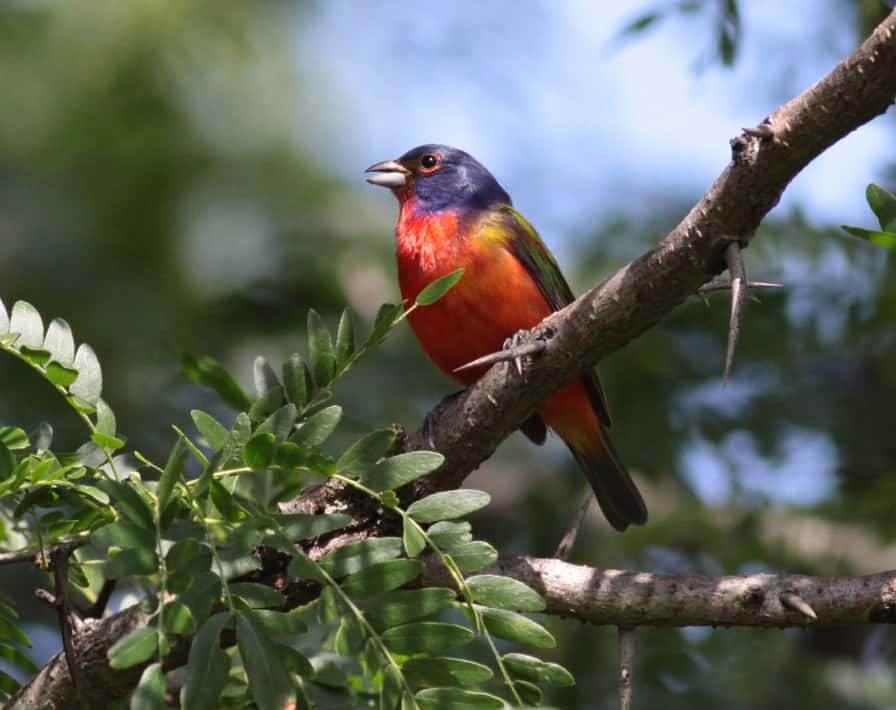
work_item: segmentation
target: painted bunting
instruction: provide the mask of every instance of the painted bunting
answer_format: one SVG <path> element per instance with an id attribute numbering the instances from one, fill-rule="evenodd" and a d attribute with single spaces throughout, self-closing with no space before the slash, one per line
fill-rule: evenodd
<path id="1" fill-rule="evenodd" d="M 466 152 L 448 146 L 432 144 L 416 147 L 397 159 L 378 163 L 368 168 L 368 182 L 390 188 L 401 205 L 396 229 L 398 273 L 402 297 L 411 303 L 429 283 L 459 268 L 466 269 L 460 281 L 436 304 L 415 310 L 408 319 L 428 356 L 447 374 L 467 386 L 482 376 L 487 367 L 457 372 L 458 368 L 486 354 L 500 350 L 505 340 L 519 331 L 531 329 L 552 312 L 570 303 L 574 297 L 551 253 L 529 222 L 512 206 L 511 198 L 486 168 Z M 547 426 L 561 437 L 579 463 L 608 522 L 618 530 L 647 521 L 647 512 L 642 498 L 607 435 L 611 423 L 604 394 L 596 374 L 592 371 L 555 393 L 520 429 L 538 445 L 544 442 Z"/>

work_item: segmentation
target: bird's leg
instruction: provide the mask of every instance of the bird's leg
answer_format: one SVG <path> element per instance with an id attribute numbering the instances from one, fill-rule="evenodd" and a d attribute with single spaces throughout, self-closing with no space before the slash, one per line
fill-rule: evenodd
<path id="1" fill-rule="evenodd" d="M 438 404 L 434 407 L 425 415 L 422 429 L 424 437 L 430 450 L 437 451 L 434 439 L 434 416 L 467 390 L 459 390 L 442 398 Z"/>
<path id="2" fill-rule="evenodd" d="M 546 348 L 547 342 L 554 334 L 553 330 L 544 327 L 533 341 L 523 342 L 529 335 L 530 331 L 522 330 L 517 331 L 514 335 L 505 340 L 501 351 L 485 355 L 461 366 L 453 370 L 456 372 L 477 367 L 487 366 L 499 362 L 514 361 L 518 374 L 522 375 L 523 367 L 523 358 L 529 358 L 540 353 Z"/>
<path id="3" fill-rule="evenodd" d="M 731 280 L 712 280 L 698 289 L 697 295 L 707 303 L 706 294 L 715 291 L 731 289 L 732 298 L 723 381 L 727 382 L 730 374 L 743 319 L 747 297 L 758 302 L 758 299 L 749 292 L 749 288 L 782 288 L 781 284 L 766 282 L 750 282 L 747 278 L 740 241 L 732 240 L 726 247 L 724 254 Z"/>
<path id="4" fill-rule="evenodd" d="M 589 507 L 594 497 L 593 493 L 589 487 L 574 517 L 557 548 L 554 557 L 564 561 L 568 560 L 569 555 L 586 516 Z"/>

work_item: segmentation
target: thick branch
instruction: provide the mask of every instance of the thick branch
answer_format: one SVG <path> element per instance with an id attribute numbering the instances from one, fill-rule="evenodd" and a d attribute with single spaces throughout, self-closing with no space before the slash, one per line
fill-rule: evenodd
<path id="1" fill-rule="evenodd" d="M 513 557 L 500 560 L 489 572 L 519 579 L 538 591 L 547 601 L 547 614 L 572 618 L 598 625 L 631 626 L 715 626 L 794 627 L 847 624 L 896 623 L 896 571 L 853 577 L 815 577 L 799 575 L 759 574 L 743 576 L 661 575 L 649 573 L 599 569 L 567 563 L 556 559 Z M 803 600 L 816 614 L 817 622 L 782 601 L 782 595 L 785 600 L 795 597 Z M 435 581 L 442 578 L 442 572 L 433 567 L 429 573 Z"/>

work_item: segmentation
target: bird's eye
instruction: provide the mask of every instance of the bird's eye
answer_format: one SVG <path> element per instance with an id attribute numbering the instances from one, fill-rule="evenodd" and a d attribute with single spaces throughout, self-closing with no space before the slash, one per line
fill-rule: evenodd
<path id="1" fill-rule="evenodd" d="M 440 166 L 440 156 L 436 154 L 426 153 L 420 159 L 420 163 L 421 169 L 425 172 L 433 172 Z"/>

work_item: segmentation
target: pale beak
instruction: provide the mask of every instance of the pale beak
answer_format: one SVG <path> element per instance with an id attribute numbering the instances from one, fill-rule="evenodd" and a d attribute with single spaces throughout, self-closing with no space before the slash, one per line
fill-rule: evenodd
<path id="1" fill-rule="evenodd" d="M 366 173 L 377 173 L 366 178 L 369 183 L 394 189 L 404 187 L 407 183 L 407 178 L 411 175 L 410 171 L 395 160 L 388 160 L 373 165 L 366 169 Z"/>

